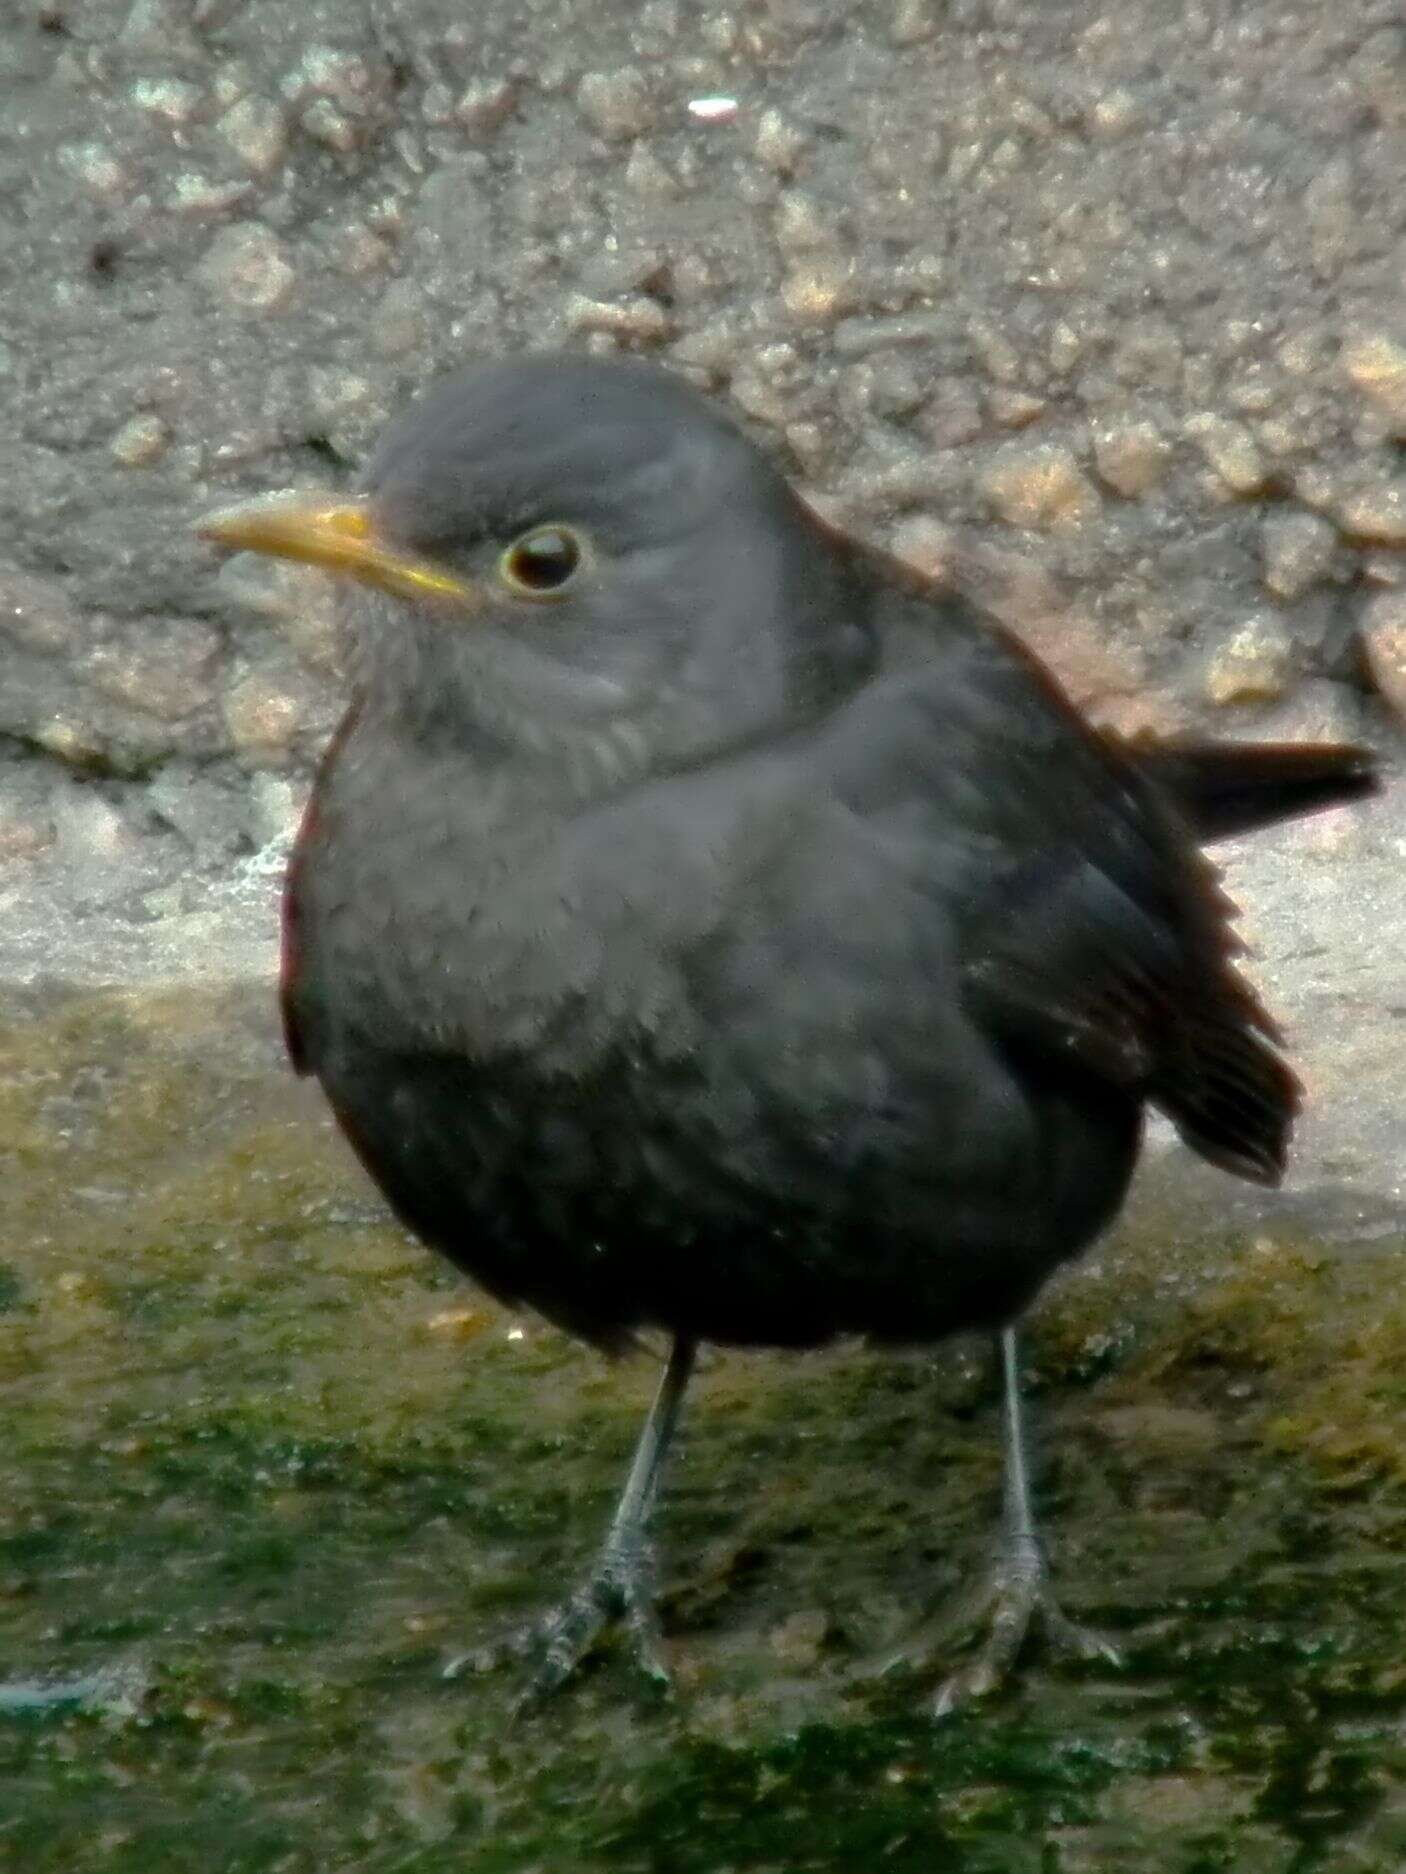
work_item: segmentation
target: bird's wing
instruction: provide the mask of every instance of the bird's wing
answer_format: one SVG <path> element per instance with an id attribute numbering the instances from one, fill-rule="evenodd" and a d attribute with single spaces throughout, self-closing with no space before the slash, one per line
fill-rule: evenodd
<path id="1" fill-rule="evenodd" d="M 1194 1150 L 1230 1171 L 1266 1183 L 1280 1177 L 1300 1088 L 1277 1051 L 1275 1025 L 1233 963 L 1239 947 L 1218 876 L 1156 788 L 1119 749 L 1085 725 L 1044 672 L 1015 641 L 985 627 L 959 631 L 930 666 L 902 674 L 875 697 L 875 720 L 856 722 L 845 779 L 863 811 L 891 816 L 904 791 L 931 822 L 934 858 L 947 867 L 965 1001 L 983 1028 L 1011 1057 L 1039 1074 L 1089 1074 L 1123 1086 L 1162 1107 Z M 961 829 L 960 864 L 952 863 L 954 825 Z"/>
<path id="2" fill-rule="evenodd" d="M 1256 1181 L 1274 1183 L 1282 1173 L 1290 1125 L 1299 1103 L 1299 1086 L 1277 1051 L 1275 1025 L 1231 961 L 1237 946 L 1211 868 L 1184 861 L 1174 910 L 1150 910 L 1092 854 L 1066 850 L 1032 858 L 999 882 L 972 933 L 964 969 L 968 994 L 991 1031 L 1016 1053 L 1071 1063 L 1139 1091 L 1167 1112 L 1188 1144 L 1214 1163 Z"/>

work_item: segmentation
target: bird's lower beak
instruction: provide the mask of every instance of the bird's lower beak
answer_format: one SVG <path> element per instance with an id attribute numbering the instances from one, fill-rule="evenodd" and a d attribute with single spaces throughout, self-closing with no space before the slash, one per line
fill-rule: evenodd
<path id="1" fill-rule="evenodd" d="M 471 603 L 474 587 L 449 571 L 390 546 L 377 537 L 364 501 L 277 495 L 216 512 L 198 524 L 199 535 L 225 546 L 315 565 L 405 598 L 441 597 Z"/>

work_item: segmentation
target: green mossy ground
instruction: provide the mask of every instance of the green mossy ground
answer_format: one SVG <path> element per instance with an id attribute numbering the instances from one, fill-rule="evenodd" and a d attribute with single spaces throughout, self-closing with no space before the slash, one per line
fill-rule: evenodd
<path id="1" fill-rule="evenodd" d="M 960 1657 L 960 1632 L 917 1667 L 909 1656 L 984 1557 L 999 1493 L 993 1391 L 984 1364 L 960 1348 L 931 1355 L 711 1356 L 697 1385 L 659 1530 L 677 1694 L 662 1702 L 609 1653 L 555 1703 L 512 1720 L 513 1671 L 443 1682 L 441 1661 L 559 1594 L 598 1539 L 655 1373 L 646 1358 L 610 1367 L 544 1328 L 503 1317 L 391 1227 L 317 1105 L 280 1067 L 261 997 L 142 996 L 36 999 L 13 1012 L 0 1069 L 0 1868 L 24 1874 L 270 1874 L 819 1869 L 1065 1874 L 1114 1867 L 1182 1874 L 1396 1873 L 1406 1860 L 1406 1233 L 1313 1230 L 1301 1207 L 1243 1229 L 1190 1222 L 1167 1172 L 1112 1246 L 1048 1297 L 1030 1341 L 1047 1533 L 1066 1605 L 1125 1647 L 1125 1670 L 1053 1661 L 1032 1645 L 1015 1686 L 939 1726 L 923 1715 L 941 1661 Z"/>

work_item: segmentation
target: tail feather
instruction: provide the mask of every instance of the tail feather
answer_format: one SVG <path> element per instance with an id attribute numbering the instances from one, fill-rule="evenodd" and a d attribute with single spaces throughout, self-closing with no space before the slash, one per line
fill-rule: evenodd
<path id="1" fill-rule="evenodd" d="M 1121 745 L 1137 766 L 1171 800 L 1202 843 L 1227 838 L 1369 797 L 1380 789 L 1379 763 L 1371 750 L 1354 745 L 1191 741 L 1139 737 Z"/>

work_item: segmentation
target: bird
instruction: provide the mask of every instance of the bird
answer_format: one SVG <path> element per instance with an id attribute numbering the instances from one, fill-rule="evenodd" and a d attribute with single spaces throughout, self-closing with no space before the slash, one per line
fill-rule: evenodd
<path id="1" fill-rule="evenodd" d="M 317 1079 L 344 1134 L 401 1222 L 489 1293 L 612 1355 L 661 1335 L 669 1350 L 612 1522 L 586 1579 L 517 1639 L 534 1661 L 529 1693 L 555 1691 L 618 1624 L 643 1670 L 666 1681 L 650 1519 L 699 1345 L 809 1349 L 845 1337 L 909 1347 L 976 1330 L 992 1336 L 1003 1383 L 1004 1492 L 984 1640 L 933 1700 L 940 1713 L 1002 1679 L 1034 1621 L 1077 1652 L 1109 1651 L 1061 1612 L 1032 1506 L 1016 1330 L 1044 1281 L 1104 1233 L 1122 1207 L 1152 1108 L 1205 1160 L 1262 1185 L 1279 1181 L 1301 1093 L 1274 1022 L 1241 969 L 1230 904 L 1202 845 L 1372 793 L 1378 771 L 1366 748 L 1124 737 L 1087 720 L 1036 656 L 968 597 L 824 522 L 719 404 L 661 365 L 558 352 L 473 361 L 429 386 L 394 420 L 350 491 L 262 496 L 204 518 L 209 542 L 324 568 L 339 586 L 350 704 L 319 766 L 284 884 L 280 998 L 291 1064 Z"/>

